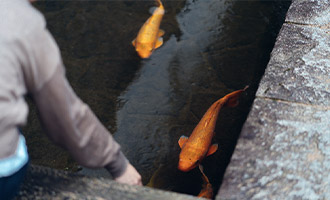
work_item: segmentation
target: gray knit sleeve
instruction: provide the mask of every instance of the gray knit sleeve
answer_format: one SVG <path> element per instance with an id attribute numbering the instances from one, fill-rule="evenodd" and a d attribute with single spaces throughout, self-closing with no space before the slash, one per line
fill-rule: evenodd
<path id="1" fill-rule="evenodd" d="M 120 150 L 120 146 L 113 138 L 109 132 L 100 122 L 88 106 L 77 97 L 66 78 L 59 50 L 54 40 L 46 29 L 36 36 L 32 36 L 31 41 L 35 44 L 26 44 L 30 49 L 28 58 L 25 63 L 29 63 L 25 67 L 25 78 L 27 82 L 29 90 L 37 106 L 43 126 L 51 139 L 68 150 L 78 163 L 84 166 L 93 168 L 102 167 L 106 167 L 114 178 L 120 175 L 126 170 L 128 161 Z"/>

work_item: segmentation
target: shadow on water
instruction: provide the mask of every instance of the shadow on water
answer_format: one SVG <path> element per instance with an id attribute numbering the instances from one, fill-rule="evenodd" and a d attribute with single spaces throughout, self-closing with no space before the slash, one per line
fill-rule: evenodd
<path id="1" fill-rule="evenodd" d="M 189 136 L 209 106 L 215 101 L 233 90 L 241 89 L 250 84 L 249 90 L 242 96 L 240 105 L 235 108 L 226 108 L 221 111 L 216 128 L 214 142 L 219 144 L 219 150 L 213 155 L 203 160 L 204 170 L 216 192 L 220 186 L 223 174 L 233 151 L 242 126 L 246 118 L 254 97 L 255 92 L 268 60 L 276 36 L 290 1 L 252 1 L 210 0 L 162 1 L 167 11 L 160 27 L 165 30 L 164 45 L 155 51 L 149 59 L 143 60 L 139 59 L 131 44 L 140 27 L 149 16 L 148 9 L 156 4 L 151 1 L 121 1 L 61 1 L 39 2 L 36 6 L 45 14 L 49 27 L 60 47 L 67 70 L 68 79 L 77 93 L 92 109 L 108 129 L 112 132 L 130 161 L 142 175 L 144 184 L 157 188 L 196 195 L 200 191 L 202 182 L 201 175 L 197 169 L 184 173 L 176 169 L 180 150 L 177 142 L 181 135 Z M 25 130 L 32 162 L 58 168 L 67 168 L 74 170 L 77 166 L 65 152 L 50 144 L 42 134 L 36 118 L 35 110 L 31 110 L 29 126 Z"/>

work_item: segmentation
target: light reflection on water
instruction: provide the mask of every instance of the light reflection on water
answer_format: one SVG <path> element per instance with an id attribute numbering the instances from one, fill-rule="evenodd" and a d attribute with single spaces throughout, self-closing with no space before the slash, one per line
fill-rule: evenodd
<path id="1" fill-rule="evenodd" d="M 228 163 L 238 135 L 249 110 L 260 78 L 266 65 L 274 40 L 288 3 L 281 2 L 216 0 L 180 0 L 176 1 L 163 1 L 166 11 L 161 27 L 165 32 L 163 46 L 155 51 L 149 59 L 141 60 L 130 44 L 140 27 L 149 16 L 148 9 L 155 4 L 149 1 L 125 1 L 57 2 L 39 2 L 38 7 L 45 13 L 49 27 L 61 49 L 69 80 L 75 90 L 82 99 L 90 105 L 105 126 L 113 132 L 116 140 L 120 143 L 125 154 L 142 175 L 144 184 L 148 182 L 156 170 L 154 187 L 192 194 L 199 193 L 202 183 L 201 174 L 196 170 L 186 173 L 177 170 L 177 161 L 180 150 L 177 141 L 181 135 L 189 135 L 209 106 L 215 101 L 233 90 L 242 89 L 246 85 L 251 85 L 238 107 L 224 109 L 219 116 L 214 142 L 219 144 L 219 151 L 203 161 L 205 171 L 216 191 L 221 183 L 221 178 Z M 65 153 L 52 154 L 58 147 L 48 146 L 47 141 L 40 141 L 38 125 L 33 123 L 25 131 L 32 142 L 28 143 L 32 162 L 59 168 L 73 163 Z M 39 155 L 44 149 L 38 148 L 46 143 L 49 155 Z M 32 119 L 36 118 L 32 109 Z M 56 160 L 50 164 L 49 160 Z"/>

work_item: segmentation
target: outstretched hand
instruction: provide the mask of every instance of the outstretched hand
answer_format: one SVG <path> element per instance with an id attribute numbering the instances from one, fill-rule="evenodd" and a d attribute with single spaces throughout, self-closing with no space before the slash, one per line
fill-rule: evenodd
<path id="1" fill-rule="evenodd" d="M 129 162 L 125 172 L 120 176 L 116 178 L 115 177 L 115 181 L 120 182 L 118 183 L 123 183 L 131 185 L 140 185 L 142 186 L 141 176 L 136 170 Z"/>

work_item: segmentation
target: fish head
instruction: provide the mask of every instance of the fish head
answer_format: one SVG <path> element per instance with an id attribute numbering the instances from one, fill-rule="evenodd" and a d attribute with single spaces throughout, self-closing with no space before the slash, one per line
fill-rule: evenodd
<path id="1" fill-rule="evenodd" d="M 187 172 L 193 169 L 197 166 L 197 163 L 189 161 L 190 160 L 180 160 L 182 159 L 179 160 L 178 169 L 184 172 Z"/>
<path id="2" fill-rule="evenodd" d="M 136 50 L 139 56 L 144 59 L 145 58 L 149 58 L 151 55 L 153 51 L 152 45 L 144 44 L 140 44 L 142 43 L 138 44 L 136 47 Z"/>
<path id="3" fill-rule="evenodd" d="M 199 158 L 195 155 L 192 153 L 183 151 L 180 153 L 178 165 L 178 169 L 184 172 L 187 172 L 193 169 L 197 166 L 198 166 L 199 162 Z"/>

